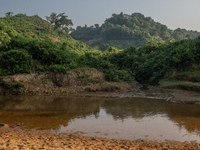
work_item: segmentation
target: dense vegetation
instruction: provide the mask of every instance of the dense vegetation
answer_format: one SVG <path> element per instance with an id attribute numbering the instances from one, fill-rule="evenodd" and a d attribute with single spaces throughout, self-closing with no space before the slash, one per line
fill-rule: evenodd
<path id="1" fill-rule="evenodd" d="M 175 30 L 168 29 L 166 25 L 162 25 L 161 23 L 156 22 L 150 17 L 146 17 L 139 13 L 134 13 L 131 15 L 121 13 L 119 14 L 113 14 L 111 18 L 106 19 L 104 23 L 100 27 L 97 23 L 93 26 L 87 27 L 87 25 L 83 26 L 84 27 L 78 26 L 72 33 L 71 31 L 71 35 L 75 40 L 80 40 L 89 44 L 94 47 L 104 50 L 110 46 L 114 47 L 118 49 L 123 49 L 134 45 L 137 47 L 144 46 L 148 41 L 157 43 L 158 42 L 162 42 L 170 40 L 175 41 L 179 41 L 183 39 L 192 39 L 198 37 L 200 33 L 196 31 L 187 31 L 187 30 L 179 28 Z"/>
<path id="2" fill-rule="evenodd" d="M 68 70 L 80 68 L 95 68 L 100 71 L 105 73 L 107 81 L 126 81 L 130 82 L 135 79 L 141 83 L 157 84 L 160 80 L 164 78 L 170 70 L 175 69 L 178 71 L 188 70 L 194 64 L 200 64 L 200 37 L 195 39 L 187 39 L 175 42 L 168 42 L 162 43 L 150 42 L 144 46 L 139 48 L 132 46 L 123 50 L 118 50 L 112 47 L 109 48 L 105 51 L 99 51 L 92 48 L 81 42 L 76 41 L 64 32 L 60 33 L 60 29 L 55 29 L 51 24 L 37 16 L 30 17 L 20 14 L 12 17 L 10 16 L 4 18 L 0 18 L 0 26 L 2 34 L 1 33 L 0 56 L 0 76 L 4 76 L 19 73 L 29 73 L 33 71 L 47 71 L 67 73 Z M 57 41 L 53 39 L 57 37 Z"/>
<path id="3" fill-rule="evenodd" d="M 66 73 L 68 70 L 77 68 L 86 67 L 91 67 L 96 68 L 100 71 L 106 73 L 107 79 L 111 81 L 128 80 L 132 80 L 130 75 L 126 76 L 120 71 L 118 71 L 115 65 L 111 65 L 111 63 L 101 56 L 108 55 L 106 52 L 104 53 L 90 47 L 82 42 L 79 42 L 73 39 L 65 32 L 59 32 L 63 29 L 56 28 L 51 24 L 36 15 L 30 17 L 23 14 L 19 14 L 14 16 L 8 16 L 0 19 L 0 27 L 1 31 L 0 38 L 0 75 L 11 75 L 17 73 L 28 73 L 32 71 L 46 71 L 61 72 Z"/>
<path id="4" fill-rule="evenodd" d="M 200 36 L 199 38 L 187 40 L 182 40 L 178 42 L 171 42 L 159 45 L 146 45 L 143 47 L 139 48 L 131 47 L 126 49 L 122 52 L 117 54 L 114 54 L 109 57 L 110 62 L 116 64 L 118 64 L 119 69 L 123 69 L 132 71 L 135 77 L 138 82 L 154 84 L 156 84 L 167 75 L 167 73 L 173 69 L 176 69 L 177 72 L 186 71 L 184 70 L 195 69 L 191 67 L 194 64 L 199 64 L 200 62 Z"/>
<path id="5" fill-rule="evenodd" d="M 106 56 L 108 55 L 106 52 L 104 53 L 96 51 L 93 51 L 81 53 L 67 49 L 67 44 L 65 43 L 61 44 L 56 42 L 56 44 L 49 40 L 38 41 L 37 39 L 31 39 L 18 36 L 10 38 L 12 39 L 7 42 L 3 42 L 0 46 L 0 75 L 11 75 L 17 73 L 28 73 L 33 70 L 38 71 L 47 71 L 60 72 L 67 73 L 68 70 L 73 69 L 85 67 L 95 68 L 105 73 L 108 80 L 113 81 L 126 80 L 130 80 L 133 78 L 129 74 L 125 74 L 122 71 L 118 70 L 116 65 L 112 64 L 108 61 Z M 107 52 L 110 53 L 112 52 Z"/>
<path id="6" fill-rule="evenodd" d="M 64 32 L 60 33 L 60 29 L 49 23 L 41 18 L 37 15 L 31 16 L 26 16 L 26 14 L 17 14 L 19 15 L 4 17 L 5 18 L 0 18 L 0 42 L 7 41 L 9 41 L 12 37 L 19 36 L 24 37 L 28 39 L 36 39 L 40 41 L 45 39 L 46 40 L 51 40 L 55 43 L 65 43 L 66 49 L 70 50 L 75 51 L 82 54 L 89 51 L 93 51 L 95 50 L 82 42 L 79 42 L 75 40 L 65 33 Z"/>

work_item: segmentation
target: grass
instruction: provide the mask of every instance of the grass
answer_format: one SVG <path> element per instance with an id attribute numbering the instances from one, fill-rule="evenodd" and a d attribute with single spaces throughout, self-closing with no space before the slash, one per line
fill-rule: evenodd
<path id="1" fill-rule="evenodd" d="M 19 82 L 13 83 L 15 84 L 8 83 L 3 80 L 3 78 L 0 78 L 0 86 L 1 86 L 6 89 L 11 89 L 11 90 L 15 89 L 19 89 L 23 87 L 25 86 L 21 83 Z"/>
<path id="2" fill-rule="evenodd" d="M 172 86 L 179 85 L 183 83 L 183 81 L 177 80 L 161 80 L 159 83 L 160 87 L 167 87 Z"/>
<path id="3" fill-rule="evenodd" d="M 90 75 L 81 75 L 83 76 L 78 76 L 79 79 L 88 78 L 89 78 Z"/>
<path id="4" fill-rule="evenodd" d="M 162 88 L 173 89 L 179 89 L 183 90 L 190 91 L 200 92 L 200 84 L 198 83 L 189 82 L 185 81 L 175 80 L 162 80 L 159 82 L 160 86 L 158 87 Z"/>
<path id="5" fill-rule="evenodd" d="M 176 80 L 181 80 L 195 82 L 200 82 L 200 70 L 191 70 L 183 72 L 182 72 L 175 75 L 169 77 L 169 79 Z"/>
<path id="6" fill-rule="evenodd" d="M 82 68 L 78 68 L 69 70 L 69 71 L 73 71 L 84 70 L 96 70 L 96 69 L 88 67 L 84 67 Z"/>
<path id="7" fill-rule="evenodd" d="M 106 85 L 104 85 L 100 88 L 119 88 L 119 86 L 108 84 Z"/>
<path id="8" fill-rule="evenodd" d="M 92 78 L 91 81 L 95 83 L 100 83 L 101 81 L 101 79 L 97 78 Z"/>
<path id="9" fill-rule="evenodd" d="M 119 86 L 109 84 L 104 87 L 117 87 Z"/>
<path id="10" fill-rule="evenodd" d="M 188 71 L 179 73 L 175 75 L 169 77 L 172 78 L 178 76 L 182 76 L 195 75 L 200 75 L 200 71 L 198 70 L 194 70 L 196 71 Z"/>
<path id="11" fill-rule="evenodd" d="M 81 75 L 83 76 L 79 76 L 78 79 L 78 80 L 82 81 L 86 86 L 88 83 L 94 83 L 92 84 L 99 83 L 101 82 L 101 79 L 97 78 L 93 78 L 89 79 L 89 76 L 91 75 Z"/>
<path id="12" fill-rule="evenodd" d="M 106 85 L 101 86 L 101 91 L 114 91 L 120 89 L 120 87 L 115 85 L 108 84 Z"/>

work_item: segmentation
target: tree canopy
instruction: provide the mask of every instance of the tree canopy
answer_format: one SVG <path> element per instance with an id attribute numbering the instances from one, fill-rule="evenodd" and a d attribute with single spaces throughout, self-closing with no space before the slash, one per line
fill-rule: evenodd
<path id="1" fill-rule="evenodd" d="M 14 13 L 15 12 L 9 12 L 5 13 L 6 17 L 12 16 Z"/>
<path id="2" fill-rule="evenodd" d="M 156 84 L 162 79 L 167 76 L 170 71 L 176 70 L 179 72 L 191 69 L 196 69 L 199 73 L 200 55 L 200 37 L 193 39 L 186 39 L 174 42 L 175 41 L 166 41 L 163 43 L 158 43 L 159 37 L 150 41 L 144 46 L 138 48 L 134 46 L 121 50 L 109 46 L 107 43 L 103 45 L 107 50 L 102 52 L 95 49 L 81 42 L 75 40 L 61 31 L 61 29 L 55 29 L 56 20 L 54 25 L 44 20 L 37 15 L 31 16 L 27 16 L 23 14 L 19 14 L 17 15 L 8 17 L 0 18 L 0 76 L 4 76 L 19 73 L 28 73 L 32 71 L 47 71 L 67 73 L 68 70 L 82 68 L 95 68 L 101 72 L 105 73 L 105 78 L 110 81 L 126 81 L 130 82 L 136 80 L 141 83 Z M 85 28 L 83 29 L 94 31 L 90 36 L 95 35 L 95 31 L 104 32 L 102 29 L 107 29 L 107 26 L 115 26 L 120 29 L 122 28 L 129 29 L 122 21 L 117 21 L 112 19 L 107 21 L 108 23 L 101 26 L 77 27 L 79 29 Z M 137 14 L 127 15 L 122 13 L 118 15 L 113 14 L 113 18 L 118 17 L 126 22 L 126 18 L 132 18 L 136 17 L 137 21 L 140 22 L 140 18 L 144 18 L 141 20 L 153 20 L 150 18 L 146 18 L 142 15 L 138 13 Z M 172 32 L 180 36 L 184 34 L 191 38 L 189 33 L 197 33 L 194 31 L 189 31 L 182 29 L 178 29 Z M 160 30 L 167 32 L 168 30 L 165 25 L 160 25 Z M 61 14 L 57 19 L 61 19 L 63 14 Z M 194 82 L 199 81 L 199 79 L 194 78 Z M 122 31 L 121 35 L 119 36 L 124 36 Z"/>
<path id="3" fill-rule="evenodd" d="M 57 13 L 53 12 L 52 12 L 50 16 L 45 16 L 48 22 L 51 22 L 49 23 L 54 24 L 57 18 Z"/>
<path id="4" fill-rule="evenodd" d="M 61 13 L 57 15 L 57 13 L 53 12 L 50 16 L 46 16 L 47 21 L 54 25 L 55 27 L 55 29 L 60 29 L 61 32 L 59 33 L 63 32 L 67 34 L 68 34 L 71 28 L 70 26 L 73 26 L 73 24 L 72 20 L 66 18 L 69 17 L 64 14 L 66 13 Z"/>
<path id="5" fill-rule="evenodd" d="M 162 42 L 170 40 L 174 41 L 178 41 L 182 39 L 192 39 L 196 37 L 200 36 L 200 33 L 195 31 L 189 31 L 185 29 L 181 29 L 179 28 L 175 30 L 170 30 L 167 26 L 155 21 L 150 17 L 145 17 L 143 14 L 139 13 L 134 13 L 130 15 L 122 13 L 118 14 L 112 14 L 112 16 L 104 21 L 104 23 L 100 26 L 96 25 L 91 27 L 83 26 L 84 27 L 78 26 L 75 30 L 71 32 L 71 36 L 75 39 L 80 40 L 84 42 L 86 42 L 89 40 L 100 39 L 95 42 L 91 43 L 91 46 L 99 46 L 101 50 L 104 46 L 102 45 L 106 44 L 121 49 L 134 45 L 137 47 L 143 46 L 149 41 L 153 40 L 158 42 Z"/>

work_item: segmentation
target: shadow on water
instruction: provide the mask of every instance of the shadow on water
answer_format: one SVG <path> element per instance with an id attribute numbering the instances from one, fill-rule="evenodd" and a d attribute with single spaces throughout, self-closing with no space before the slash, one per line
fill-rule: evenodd
<path id="1" fill-rule="evenodd" d="M 101 137 L 116 138 L 127 138 L 133 140 L 140 138 L 152 140 L 160 140 L 162 141 L 167 138 L 171 138 L 171 140 L 178 140 L 182 141 L 189 140 L 198 140 L 200 132 L 200 105 L 191 105 L 175 103 L 156 99 L 132 98 L 105 98 L 90 97 L 68 96 L 32 96 L 28 97 L 22 96 L 4 96 L 0 98 L 0 122 L 9 124 L 12 128 L 18 123 L 23 123 L 25 124 L 24 128 L 29 129 L 35 128 L 45 130 L 54 130 L 60 132 L 64 132 L 67 130 L 72 130 L 76 127 L 76 131 L 80 130 L 88 133 L 88 136 L 98 136 L 95 131 L 107 132 L 112 134 L 106 136 L 100 135 Z M 176 134 L 180 134 L 178 138 Z M 115 135 L 112 133 L 119 133 Z"/>

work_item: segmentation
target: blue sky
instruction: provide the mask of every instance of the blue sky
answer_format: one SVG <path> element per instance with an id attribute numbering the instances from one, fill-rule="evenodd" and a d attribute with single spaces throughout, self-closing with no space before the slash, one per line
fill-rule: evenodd
<path id="1" fill-rule="evenodd" d="M 45 16 L 49 16 L 53 12 L 60 13 L 65 12 L 68 17 L 68 19 L 72 19 L 75 27 L 79 25 L 83 26 L 86 24 L 90 26 L 96 23 L 101 24 L 114 13 L 118 14 L 122 12 L 126 14 L 131 14 L 137 12 L 144 14 L 147 18 L 148 15 L 156 21 L 166 25 L 171 29 L 175 29 L 179 27 L 189 30 L 195 30 L 200 31 L 200 0 L 0 0 L 0 17 L 4 17 L 6 12 L 14 12 L 14 14 L 22 13 L 31 16 L 36 14 L 45 19 Z"/>

